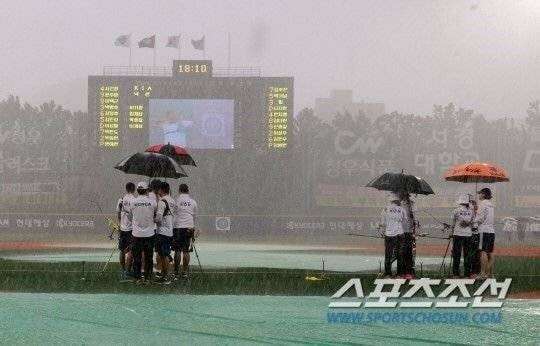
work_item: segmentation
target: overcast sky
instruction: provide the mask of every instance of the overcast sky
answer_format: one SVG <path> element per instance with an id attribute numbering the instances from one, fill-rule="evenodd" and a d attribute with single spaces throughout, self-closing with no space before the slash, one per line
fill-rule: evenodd
<path id="1" fill-rule="evenodd" d="M 183 33 L 184 58 L 200 58 L 200 54 L 192 49 L 189 39 L 206 35 L 207 57 L 214 59 L 214 66 L 226 66 L 228 31 L 232 38 L 232 61 L 234 66 L 261 66 L 265 76 L 295 76 L 295 111 L 306 106 L 314 106 L 314 98 L 327 96 L 330 89 L 343 88 L 352 89 L 355 98 L 360 101 L 385 103 L 387 111 L 397 110 L 409 113 L 425 114 L 431 111 L 432 105 L 452 102 L 492 117 L 523 116 L 529 101 L 540 97 L 540 1 L 532 0 L 516 1 L 365 1 L 361 0 L 293 1 L 262 0 L 258 1 L 193 0 L 189 1 L 144 1 L 2 0 L 0 4 L 0 97 L 15 94 L 34 103 L 53 98 L 68 107 L 86 109 L 86 79 L 89 74 L 101 74 L 103 65 L 128 65 L 128 49 L 115 47 L 112 43 L 119 34 L 132 33 L 134 40 L 156 33 L 158 37 L 157 64 L 168 66 L 178 53 L 173 49 L 163 48 L 168 34 Z M 152 50 L 133 48 L 133 64 L 152 65 Z"/>

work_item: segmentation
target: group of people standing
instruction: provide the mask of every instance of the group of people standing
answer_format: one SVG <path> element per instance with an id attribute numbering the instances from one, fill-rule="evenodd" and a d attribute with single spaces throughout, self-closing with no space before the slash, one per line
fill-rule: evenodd
<path id="1" fill-rule="evenodd" d="M 144 181 L 137 184 L 130 182 L 126 184 L 126 194 L 118 201 L 116 209 L 119 223 L 118 247 L 120 251 L 120 264 L 122 268 L 122 279 L 127 281 L 130 277 L 138 283 L 146 283 L 151 281 L 167 284 L 180 276 L 187 277 L 189 268 L 190 253 L 195 235 L 195 227 L 197 220 L 197 203 L 189 196 L 189 187 L 185 184 L 180 184 L 178 197 L 174 199 L 170 194 L 170 184 L 155 179 L 149 185 Z M 156 279 L 152 277 L 154 270 L 154 252 L 156 256 L 157 273 L 155 273 Z M 170 275 L 169 266 L 174 261 L 174 273 Z M 170 254 L 174 250 L 174 260 Z"/>
<path id="2" fill-rule="evenodd" d="M 493 192 L 488 188 L 482 188 L 478 193 L 478 203 L 467 194 L 459 196 L 457 201 L 458 207 L 452 212 L 452 222 L 450 226 L 452 242 L 453 270 L 453 276 L 457 278 L 461 277 L 460 268 L 461 257 L 463 253 L 463 276 L 469 278 L 485 278 L 493 276 L 494 262 L 494 243 L 495 239 L 494 216 L 494 206 L 491 202 Z M 397 276 L 407 279 L 413 278 L 415 274 L 414 269 L 414 245 L 416 232 L 418 224 L 414 217 L 412 205 L 408 195 L 391 193 L 389 199 L 389 204 L 383 209 L 379 226 L 384 232 L 385 246 L 385 277 L 392 277 L 392 262 L 397 260 Z"/>

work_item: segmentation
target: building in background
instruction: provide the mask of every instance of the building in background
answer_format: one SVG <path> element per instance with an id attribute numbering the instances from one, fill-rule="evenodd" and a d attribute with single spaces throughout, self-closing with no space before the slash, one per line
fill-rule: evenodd
<path id="1" fill-rule="evenodd" d="M 316 98 L 314 110 L 314 115 L 321 119 L 325 122 L 330 123 L 334 118 L 337 113 L 349 113 L 354 116 L 362 112 L 369 118 L 373 119 L 385 113 L 385 107 L 384 103 L 375 103 L 353 102 L 352 90 L 331 90 L 329 98 Z"/>

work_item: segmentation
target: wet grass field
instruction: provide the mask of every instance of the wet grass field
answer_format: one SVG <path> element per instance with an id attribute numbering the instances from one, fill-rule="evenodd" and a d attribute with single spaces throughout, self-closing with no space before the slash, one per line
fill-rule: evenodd
<path id="1" fill-rule="evenodd" d="M 190 278 L 178 280 L 167 286 L 153 284 L 141 287 L 130 282 L 120 282 L 120 268 L 118 263 L 109 263 L 106 267 L 104 262 L 44 262 L 0 259 L 0 290 L 15 292 L 112 293 L 153 293 L 255 295 L 300 295 L 311 296 L 316 295 L 329 296 L 351 278 L 359 276 L 369 289 L 378 274 L 377 270 L 349 272 L 325 271 L 324 280 L 310 281 L 306 277 L 321 278 L 321 270 L 266 268 L 225 268 L 203 267 L 202 271 L 197 265 L 192 266 Z M 510 293 L 534 291 L 540 289 L 540 282 L 537 275 L 540 271 L 540 262 L 538 258 L 516 257 L 498 257 L 496 261 L 497 277 L 500 281 L 505 278 L 512 278 Z M 424 277 L 439 278 L 438 265 L 425 267 Z"/>

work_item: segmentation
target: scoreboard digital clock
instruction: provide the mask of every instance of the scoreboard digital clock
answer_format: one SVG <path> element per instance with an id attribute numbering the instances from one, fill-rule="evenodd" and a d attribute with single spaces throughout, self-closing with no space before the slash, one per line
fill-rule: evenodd
<path id="1" fill-rule="evenodd" d="M 173 78 L 194 77 L 212 77 L 212 60 L 173 60 Z"/>

